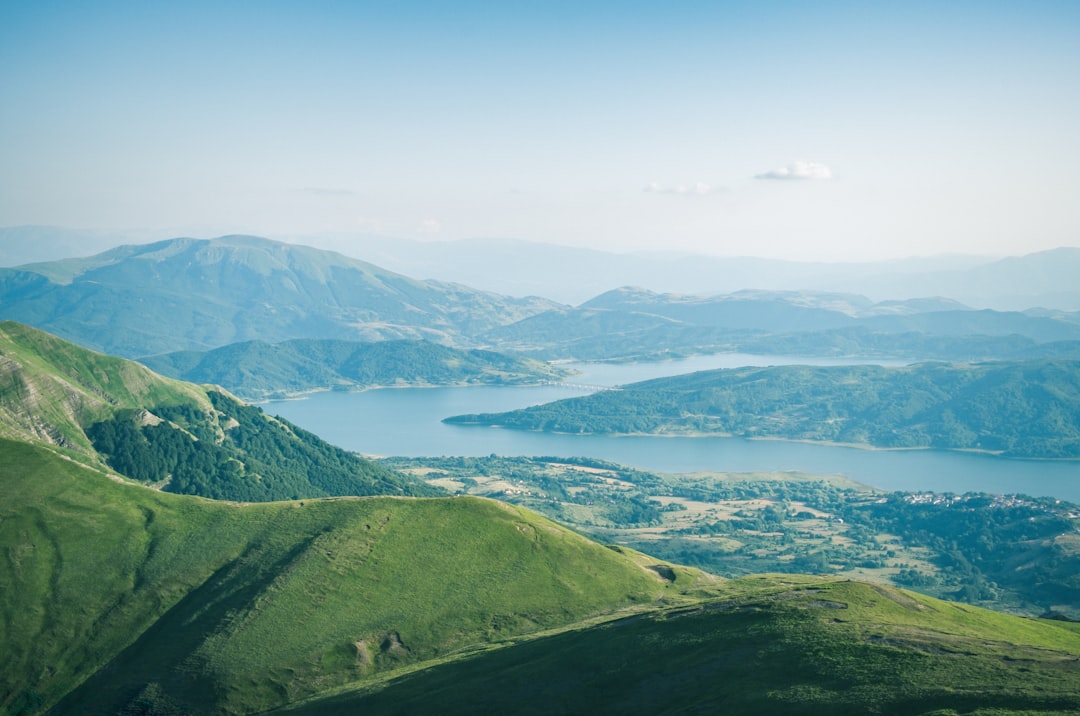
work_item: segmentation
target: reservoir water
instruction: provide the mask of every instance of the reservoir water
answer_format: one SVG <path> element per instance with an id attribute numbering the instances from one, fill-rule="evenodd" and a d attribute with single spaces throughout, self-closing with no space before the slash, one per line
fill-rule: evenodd
<path id="1" fill-rule="evenodd" d="M 449 415 L 504 411 L 588 393 L 582 386 L 612 386 L 656 377 L 722 367 L 792 364 L 835 364 L 843 361 L 726 354 L 679 361 L 628 365 L 570 364 L 581 373 L 569 379 L 571 385 L 518 387 L 393 388 L 355 392 L 319 392 L 300 400 L 276 401 L 263 405 L 267 413 L 278 415 L 343 448 L 369 455 L 433 456 L 538 455 L 594 457 L 657 472 L 680 473 L 702 471 L 796 471 L 817 474 L 842 475 L 862 483 L 889 490 L 979 491 L 1049 496 L 1080 503 L 1080 462 L 1003 459 L 981 454 L 928 450 L 898 451 L 872 450 L 815 444 L 730 438 L 562 435 L 491 428 L 446 425 L 440 421 Z"/>

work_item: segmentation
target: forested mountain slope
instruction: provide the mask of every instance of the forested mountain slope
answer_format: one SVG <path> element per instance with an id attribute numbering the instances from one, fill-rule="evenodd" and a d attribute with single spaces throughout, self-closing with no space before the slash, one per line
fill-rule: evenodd
<path id="1" fill-rule="evenodd" d="M 222 391 L 164 378 L 133 362 L 89 351 L 33 328 L 11 321 L 0 323 L 0 436 L 53 446 L 89 464 L 112 469 L 129 478 L 152 484 L 168 491 L 226 499 L 253 501 L 338 495 L 403 494 L 437 495 L 438 491 L 415 479 L 407 478 L 333 446 L 283 420 L 276 419 Z"/>
<path id="2" fill-rule="evenodd" d="M 635 383 L 617 389 L 499 414 L 453 416 L 447 422 L 573 433 L 719 435 L 825 441 L 888 448 L 978 449 L 1018 457 L 1080 458 L 1080 360 L 1058 360 L 969 364 L 929 363 L 903 367 L 859 366 L 787 366 L 714 370 Z"/>

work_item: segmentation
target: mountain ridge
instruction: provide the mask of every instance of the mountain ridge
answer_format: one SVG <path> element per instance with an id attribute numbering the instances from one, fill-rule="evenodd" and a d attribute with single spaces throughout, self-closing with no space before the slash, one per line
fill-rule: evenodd
<path id="1" fill-rule="evenodd" d="M 425 338 L 451 344 L 467 336 L 555 306 L 552 302 L 537 298 L 510 298 L 446 282 L 418 281 L 340 254 L 248 236 L 232 236 L 212 240 L 172 239 L 144 246 L 121 247 L 92 257 L 0 270 L 0 311 L 3 317 L 27 323 L 106 352 L 131 357 L 180 350 L 204 350 L 239 341 L 255 339 L 278 341 L 294 338 L 380 339 L 391 338 Z"/>
<path id="2" fill-rule="evenodd" d="M 511 239 L 465 239 L 435 243 L 363 234 L 338 234 L 272 236 L 278 240 L 309 245 L 364 259 L 400 274 L 459 283 L 511 296 L 540 295 L 565 304 L 577 304 L 620 285 L 639 284 L 658 292 L 720 293 L 750 288 L 781 290 L 838 290 L 871 296 L 874 300 L 903 299 L 929 295 L 945 295 L 973 306 L 1003 310 L 1022 310 L 1037 306 L 1070 310 L 1080 310 L 1080 296 L 1073 278 L 1080 269 L 1080 249 L 1065 246 L 1012 257 L 944 255 L 885 260 L 832 263 L 662 252 L 622 253 Z M 100 252 L 118 245 L 165 238 L 161 232 L 100 232 L 36 226 L 0 227 L 0 265 L 14 266 Z"/>
<path id="3" fill-rule="evenodd" d="M 433 499 L 368 498 L 241 504 L 201 500 L 118 484 L 29 443 L 0 442 L 0 542 L 18 558 L 0 562 L 0 613 L 9 627 L 0 631 L 0 710 L 5 712 L 118 713 L 148 701 L 188 713 L 254 713 L 333 686 L 461 649 L 648 603 L 681 592 L 646 567 L 657 562 L 607 549 L 524 510 L 477 498 Z M 692 570 L 670 567 L 688 589 L 718 582 Z"/>

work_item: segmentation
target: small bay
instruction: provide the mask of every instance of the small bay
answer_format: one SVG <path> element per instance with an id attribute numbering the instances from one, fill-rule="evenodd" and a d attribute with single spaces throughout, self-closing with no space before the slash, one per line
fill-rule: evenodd
<path id="1" fill-rule="evenodd" d="M 814 364 L 819 365 L 849 363 L 853 361 L 727 354 L 664 362 L 632 364 L 569 364 L 580 373 L 568 379 L 568 385 L 394 388 L 352 392 L 315 393 L 301 400 L 277 401 L 263 405 L 266 412 L 280 416 L 343 448 L 370 455 L 434 456 L 537 455 L 594 457 L 648 470 L 671 473 L 706 472 L 792 471 L 843 476 L 875 487 L 891 490 L 1012 493 L 1049 496 L 1080 503 L 1080 462 L 1003 459 L 983 454 L 933 450 L 873 450 L 831 445 L 736 438 L 566 435 L 442 424 L 446 416 L 468 413 L 499 412 L 586 394 L 591 386 L 610 386 L 693 371 L 749 365 Z"/>

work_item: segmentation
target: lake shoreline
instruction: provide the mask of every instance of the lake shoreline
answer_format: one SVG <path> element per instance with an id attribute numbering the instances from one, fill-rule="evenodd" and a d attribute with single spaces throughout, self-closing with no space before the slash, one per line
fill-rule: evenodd
<path id="1" fill-rule="evenodd" d="M 763 442 L 775 442 L 801 444 L 839 448 L 848 448 L 872 452 L 929 452 L 960 453 L 985 456 L 1003 460 L 1080 464 L 1080 457 L 1046 457 L 1015 455 L 1008 455 L 1003 452 L 974 448 L 954 448 L 929 446 L 890 447 L 873 445 L 868 443 L 850 443 L 802 438 L 789 438 L 774 436 L 748 436 L 729 433 L 687 432 L 636 432 L 632 433 L 610 432 L 571 432 L 518 428 L 481 422 L 452 421 L 448 418 L 443 420 L 445 424 L 458 427 L 474 428 L 479 427 L 490 429 L 576 437 L 636 438 L 685 439 L 734 439 Z"/>

